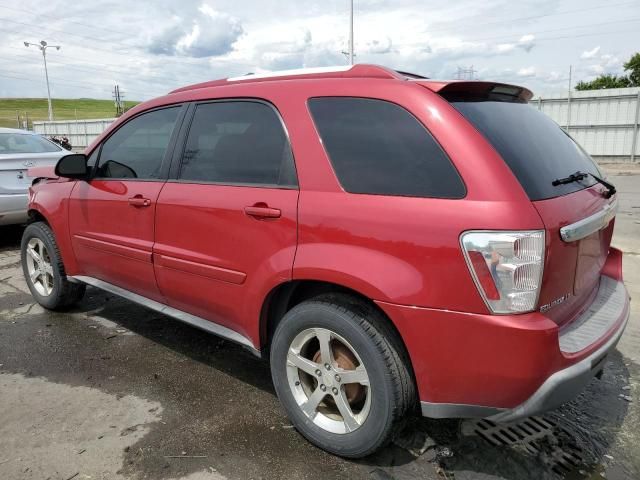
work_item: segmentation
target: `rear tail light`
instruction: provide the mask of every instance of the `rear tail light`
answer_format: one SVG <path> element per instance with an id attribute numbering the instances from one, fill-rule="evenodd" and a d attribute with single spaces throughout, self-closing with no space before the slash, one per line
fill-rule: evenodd
<path id="1" fill-rule="evenodd" d="M 537 304 L 541 284 L 544 258 L 544 231 L 517 231 L 513 232 L 497 231 L 470 231 L 462 234 L 461 243 L 465 257 L 472 276 L 484 301 L 493 313 L 520 313 L 534 310 Z"/>

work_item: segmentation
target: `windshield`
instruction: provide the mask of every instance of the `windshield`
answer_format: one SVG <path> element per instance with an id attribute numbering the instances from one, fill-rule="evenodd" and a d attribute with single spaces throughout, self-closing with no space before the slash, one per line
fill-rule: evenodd
<path id="1" fill-rule="evenodd" d="M 532 201 L 556 197 L 578 191 L 594 184 L 595 180 L 590 175 L 579 181 L 565 184 L 553 185 L 554 180 L 567 177 L 577 171 L 601 175 L 593 160 L 582 148 L 551 119 L 528 104 L 522 103 L 473 99 L 475 100 L 456 100 L 451 102 L 454 107 L 483 134 L 498 152 L 513 172 Z"/>
<path id="2" fill-rule="evenodd" d="M 62 149 L 51 142 L 37 135 L 17 133 L 0 133 L 0 154 L 17 154 L 38 153 L 57 152 Z"/>

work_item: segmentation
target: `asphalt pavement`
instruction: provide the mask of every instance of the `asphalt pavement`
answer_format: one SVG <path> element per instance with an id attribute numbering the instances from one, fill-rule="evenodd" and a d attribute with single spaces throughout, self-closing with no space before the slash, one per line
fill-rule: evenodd
<path id="1" fill-rule="evenodd" d="M 609 359 L 601 380 L 594 380 L 579 398 L 556 411 L 504 427 L 480 421 L 432 420 L 410 417 L 402 434 L 389 446 L 365 460 L 349 461 L 328 454 L 310 445 L 291 427 L 275 396 L 267 363 L 256 358 L 242 348 L 107 293 L 91 288 L 80 305 L 65 313 L 47 312 L 34 303 L 23 280 L 18 250 L 21 228 L 0 228 L 0 479 L 159 479 L 329 479 L 333 478 L 376 479 L 559 479 L 640 479 L 640 303 L 633 299 L 630 323 L 617 349 Z M 624 251 L 624 277 L 632 298 L 640 297 L 640 169 L 617 168 L 609 176 L 620 192 L 620 206 L 613 243 Z"/>

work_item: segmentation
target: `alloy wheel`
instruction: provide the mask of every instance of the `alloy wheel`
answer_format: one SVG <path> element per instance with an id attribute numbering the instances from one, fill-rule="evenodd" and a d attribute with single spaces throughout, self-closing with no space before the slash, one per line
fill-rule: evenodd
<path id="1" fill-rule="evenodd" d="M 366 368 L 359 355 L 350 343 L 336 333 L 324 328 L 310 328 L 299 333 L 291 343 L 287 357 L 287 378 L 293 397 L 303 413 L 319 427 L 331 433 L 342 434 L 353 432 L 362 426 L 369 414 L 371 403 L 371 388 Z"/>
<path id="2" fill-rule="evenodd" d="M 27 244 L 26 253 L 26 258 L 29 280 L 40 296 L 47 297 L 52 293 L 54 284 L 53 269 L 48 251 L 42 240 L 38 238 L 31 238 Z"/>

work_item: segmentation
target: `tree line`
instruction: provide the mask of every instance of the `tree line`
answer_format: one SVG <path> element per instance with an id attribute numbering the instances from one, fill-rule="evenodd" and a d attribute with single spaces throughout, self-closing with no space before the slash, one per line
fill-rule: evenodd
<path id="1" fill-rule="evenodd" d="M 640 87 L 640 52 L 633 55 L 623 66 L 626 74 L 622 75 L 608 74 L 603 74 L 590 81 L 581 81 L 576 84 L 575 89 L 580 90 L 606 89 L 613 88 Z"/>

